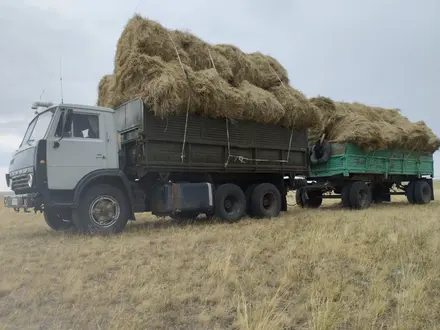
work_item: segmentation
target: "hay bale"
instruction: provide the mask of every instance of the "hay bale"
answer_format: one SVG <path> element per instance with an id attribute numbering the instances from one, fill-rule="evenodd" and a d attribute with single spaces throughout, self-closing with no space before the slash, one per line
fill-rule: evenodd
<path id="1" fill-rule="evenodd" d="M 262 123 L 278 123 L 281 118 L 285 115 L 285 110 L 273 94 L 252 84 L 245 80 L 239 85 L 239 90 L 244 99 L 244 117 L 249 120 L 256 121 Z"/>
<path id="2" fill-rule="evenodd" d="M 227 81 L 232 81 L 233 75 L 229 61 L 217 50 L 208 43 L 201 40 L 188 32 L 177 31 L 173 31 L 172 36 L 173 39 L 178 48 L 183 50 L 184 53 L 187 54 L 187 60 L 183 62 L 189 65 L 194 71 L 209 69 L 215 67 L 221 77 Z"/>
<path id="3" fill-rule="evenodd" d="M 258 79 L 259 72 L 257 66 L 250 60 L 246 54 L 237 47 L 232 45 L 224 44 L 219 44 L 212 47 L 214 52 L 221 55 L 228 60 L 230 68 L 231 68 L 232 76 L 229 82 L 232 86 L 239 87 L 242 82 L 247 81 L 253 83 Z"/>
<path id="4" fill-rule="evenodd" d="M 165 62 L 177 60 L 176 48 L 174 47 L 172 39 L 170 39 L 172 32 L 162 26 L 162 25 L 155 21 L 141 17 L 140 15 L 136 14 L 127 23 L 117 43 L 114 66 L 115 68 L 115 73 L 124 66 L 133 53 L 138 53 L 151 56 L 158 56 Z M 185 53 L 183 49 L 177 48 L 180 58 L 185 63 L 189 63 L 188 54 Z"/>
<path id="5" fill-rule="evenodd" d="M 247 55 L 248 59 L 256 66 L 259 72 L 255 80 L 252 80 L 252 83 L 264 89 L 269 89 L 273 87 L 278 86 L 282 83 L 287 86 L 289 82 L 287 70 L 274 58 L 268 55 L 264 55 L 260 52 L 255 52 Z"/>
<path id="6" fill-rule="evenodd" d="M 243 119 L 245 101 L 243 96 L 238 93 L 223 79 L 215 69 L 206 69 L 208 70 L 194 71 L 189 71 L 189 78 L 191 86 L 191 107 L 194 107 L 194 111 L 214 118 L 227 117 L 237 119 Z"/>
<path id="7" fill-rule="evenodd" d="M 307 128 L 321 125 L 322 121 L 322 116 L 320 110 L 310 102 L 304 94 L 294 88 L 287 85 L 280 85 L 282 86 L 273 87 L 269 89 L 284 108 L 285 110 L 285 114 L 281 119 L 281 123 L 286 126 L 298 129 Z"/>

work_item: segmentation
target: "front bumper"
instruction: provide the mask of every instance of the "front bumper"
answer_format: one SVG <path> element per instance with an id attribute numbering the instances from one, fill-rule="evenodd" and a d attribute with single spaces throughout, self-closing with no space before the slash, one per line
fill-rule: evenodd
<path id="1" fill-rule="evenodd" d="M 9 195 L 4 197 L 4 207 L 7 208 L 12 208 L 16 209 L 25 208 L 31 208 L 35 206 L 35 194 L 19 194 L 17 195 Z"/>

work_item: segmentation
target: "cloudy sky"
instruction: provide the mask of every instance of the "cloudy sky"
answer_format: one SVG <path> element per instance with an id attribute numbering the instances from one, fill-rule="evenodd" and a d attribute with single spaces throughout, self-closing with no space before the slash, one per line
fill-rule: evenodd
<path id="1" fill-rule="evenodd" d="M 412 121 L 423 120 L 440 136 L 440 108 L 435 93 L 440 91 L 440 1 L 436 0 L 332 0 L 231 0 L 215 1 L 189 0 L 183 1 L 119 0 L 0 0 L 0 52 L 1 64 L 0 95 L 2 104 L 0 108 L 0 188 L 4 188 L 4 176 L 13 152 L 18 146 L 32 114 L 29 106 L 45 91 L 42 98 L 48 101 L 60 102 L 60 57 L 62 64 L 65 102 L 95 104 L 97 99 L 97 86 L 101 76 L 112 71 L 116 42 L 126 22 L 135 11 L 158 21 L 168 28 L 187 29 L 209 42 L 234 44 L 246 51 L 261 51 L 277 58 L 288 70 L 293 86 L 301 90 L 308 96 L 325 95 L 337 100 L 356 101 L 379 106 L 400 108 Z M 440 174 L 440 158 L 437 152 L 435 157 L 437 161 L 436 169 Z"/>

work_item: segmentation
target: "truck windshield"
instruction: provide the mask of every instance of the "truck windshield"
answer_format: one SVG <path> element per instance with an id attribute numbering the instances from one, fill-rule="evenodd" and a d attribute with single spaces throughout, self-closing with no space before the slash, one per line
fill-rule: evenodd
<path id="1" fill-rule="evenodd" d="M 48 129 L 50 123 L 55 112 L 56 108 L 52 108 L 45 111 L 37 115 L 30 123 L 26 132 L 23 140 L 20 147 L 24 145 L 24 144 L 33 145 L 35 141 L 42 139 L 45 135 Z"/>

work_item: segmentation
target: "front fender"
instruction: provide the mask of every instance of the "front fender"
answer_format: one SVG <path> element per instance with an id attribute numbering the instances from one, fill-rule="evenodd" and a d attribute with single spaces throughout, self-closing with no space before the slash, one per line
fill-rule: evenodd
<path id="1" fill-rule="evenodd" d="M 102 183 L 106 183 L 112 180 L 117 179 L 121 185 L 121 187 L 127 195 L 130 205 L 130 209 L 133 210 L 134 200 L 131 187 L 130 182 L 125 175 L 124 172 L 119 169 L 101 169 L 89 173 L 80 180 L 76 186 L 74 192 L 74 200 L 73 198 L 74 207 L 78 207 L 80 197 L 87 187 L 94 184 Z M 134 217 L 134 214 L 132 210 L 132 217 Z"/>

